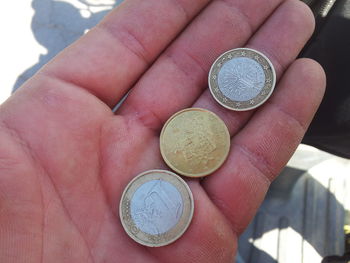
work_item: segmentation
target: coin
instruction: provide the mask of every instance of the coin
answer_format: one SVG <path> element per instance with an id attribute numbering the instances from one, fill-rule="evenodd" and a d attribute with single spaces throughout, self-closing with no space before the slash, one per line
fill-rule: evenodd
<path id="1" fill-rule="evenodd" d="M 194 203 L 191 191 L 186 182 L 177 175 L 169 171 L 161 170 L 151 170 L 142 173 L 133 179 L 126 187 L 122 195 L 120 203 L 119 212 L 122 225 L 128 235 L 137 242 L 143 245 L 151 247 L 158 247 L 168 245 L 181 237 L 188 227 L 192 219 L 194 208 Z"/>
<path id="2" fill-rule="evenodd" d="M 276 81 L 276 74 L 273 66 L 270 60 L 264 55 L 256 50 L 245 48 L 241 48 L 228 51 L 221 55 L 213 64 L 210 70 L 208 80 L 211 93 L 217 102 L 227 109 L 239 111 L 251 110 L 260 106 L 270 97 L 274 89 Z"/>
<path id="3" fill-rule="evenodd" d="M 160 139 L 160 150 L 163 158 L 167 165 L 173 170 L 182 175 L 192 177 L 202 177 L 211 174 L 223 164 L 228 155 L 230 147 L 230 137 L 229 132 L 224 122 L 216 115 L 210 111 L 198 108 L 190 108 L 181 111 L 173 115 L 165 124 L 161 132 Z"/>

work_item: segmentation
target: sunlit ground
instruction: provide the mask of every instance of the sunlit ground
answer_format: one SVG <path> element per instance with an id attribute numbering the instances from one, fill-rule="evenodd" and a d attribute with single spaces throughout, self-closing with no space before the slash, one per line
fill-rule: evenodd
<path id="1" fill-rule="evenodd" d="M 1 4 L 0 27 L 1 32 L 0 51 L 0 104 L 6 100 L 11 94 L 16 82 L 21 84 L 32 75 L 32 71 L 22 75 L 26 71 L 38 63 L 41 57 L 43 58 L 39 64 L 41 66 L 54 55 L 86 31 L 90 25 L 93 26 L 100 18 L 99 14 L 104 14 L 107 10 L 111 9 L 116 2 L 122 2 L 119 0 L 30 0 L 22 0 L 20 1 L 6 1 Z M 32 20 L 36 13 L 35 23 L 32 24 Z"/>
<path id="2" fill-rule="evenodd" d="M 34 12 L 34 11 L 31 7 L 31 1 L 28 0 L 24 1 L 6 1 L 1 4 L 0 27 L 2 34 L 2 38 L 0 44 L 0 67 L 1 71 L 0 76 L 0 104 L 10 96 L 14 84 L 18 76 L 37 61 L 39 54 L 42 54 L 46 52 L 45 48 L 38 44 L 33 35 L 31 28 L 31 22 Z"/>

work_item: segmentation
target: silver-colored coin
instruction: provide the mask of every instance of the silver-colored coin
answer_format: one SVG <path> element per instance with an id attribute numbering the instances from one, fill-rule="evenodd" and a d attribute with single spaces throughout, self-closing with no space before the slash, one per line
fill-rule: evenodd
<path id="1" fill-rule="evenodd" d="M 125 189 L 121 198 L 119 211 L 121 222 L 127 234 L 134 240 L 143 245 L 151 247 L 158 247 L 168 245 L 181 237 L 188 227 L 192 219 L 194 208 L 194 203 L 191 191 L 185 181 L 175 174 L 169 171 L 161 170 L 151 170 L 140 174 L 129 183 Z"/>
<path id="2" fill-rule="evenodd" d="M 258 107 L 264 103 L 271 95 L 274 89 L 276 81 L 276 74 L 273 66 L 270 60 L 264 55 L 256 50 L 245 48 L 240 48 L 228 51 L 221 55 L 213 64 L 209 73 L 209 77 L 208 79 L 210 91 L 217 102 L 226 108 L 233 110 L 240 111 L 250 110 Z"/>

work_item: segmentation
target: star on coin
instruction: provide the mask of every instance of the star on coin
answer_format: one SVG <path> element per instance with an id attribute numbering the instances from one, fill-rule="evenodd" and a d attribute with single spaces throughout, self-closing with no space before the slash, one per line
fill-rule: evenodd
<path id="1" fill-rule="evenodd" d="M 220 66 L 223 64 L 219 63 L 217 65 L 218 67 L 222 67 Z"/>
<path id="2" fill-rule="evenodd" d="M 254 104 L 254 100 L 250 100 L 250 104 Z"/>
<path id="3" fill-rule="evenodd" d="M 271 79 L 266 79 L 267 84 L 268 83 L 271 83 Z"/>
<path id="4" fill-rule="evenodd" d="M 259 56 L 256 55 L 254 58 L 255 58 L 255 60 L 259 61 Z"/>
<path id="5" fill-rule="evenodd" d="M 232 57 L 231 53 L 230 55 L 229 53 L 228 58 L 231 59 Z"/>
<path id="6" fill-rule="evenodd" d="M 241 53 L 242 56 L 245 56 L 246 54 L 245 50 L 244 52 L 243 50 Z"/>
<path id="7" fill-rule="evenodd" d="M 216 92 L 219 92 L 219 88 L 215 87 L 217 88 L 214 88 L 215 93 Z"/>
<path id="8" fill-rule="evenodd" d="M 263 90 L 261 94 L 264 95 L 267 93 L 264 91 Z"/>
<path id="9" fill-rule="evenodd" d="M 241 105 L 242 104 L 238 102 L 237 104 L 236 102 L 236 107 L 240 107 Z"/>
<path id="10" fill-rule="evenodd" d="M 223 100 L 225 103 L 228 101 L 226 97 L 224 97 Z"/>
<path id="11" fill-rule="evenodd" d="M 266 65 L 262 68 L 264 68 L 264 70 L 270 69 L 268 68 L 270 67 Z"/>
<path id="12" fill-rule="evenodd" d="M 213 75 L 212 79 L 215 80 L 217 79 L 217 76 L 215 75 Z"/>

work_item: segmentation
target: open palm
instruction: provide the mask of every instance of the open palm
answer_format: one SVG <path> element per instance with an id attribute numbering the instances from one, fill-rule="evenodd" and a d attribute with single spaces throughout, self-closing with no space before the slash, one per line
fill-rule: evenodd
<path id="1" fill-rule="evenodd" d="M 288 160 L 299 143 L 322 98 L 325 84 L 324 73 L 318 64 L 310 60 L 294 60 L 313 31 L 312 13 L 299 0 L 146 0 L 129 0 L 113 11 L 95 28 L 58 56 L 0 107 L 0 262 L 225 262 L 232 262 L 237 246 L 237 237 L 253 217 L 271 182 Z M 232 136 L 231 154 L 221 169 L 203 180 L 188 180 L 195 199 L 195 211 L 193 221 L 184 235 L 173 244 L 159 248 L 142 247 L 127 237 L 119 221 L 118 208 L 122 191 L 128 182 L 139 173 L 151 169 L 166 169 L 159 152 L 159 133 L 164 122 L 176 111 L 192 106 L 206 108 L 218 114 L 226 123 Z M 236 47 L 250 47 L 263 52 L 271 59 L 280 80 L 272 98 L 256 111 L 242 112 L 231 112 L 219 106 L 211 97 L 207 89 L 207 75 L 211 64 L 220 53 Z M 133 87 L 125 102 L 115 115 L 110 109 Z"/>

